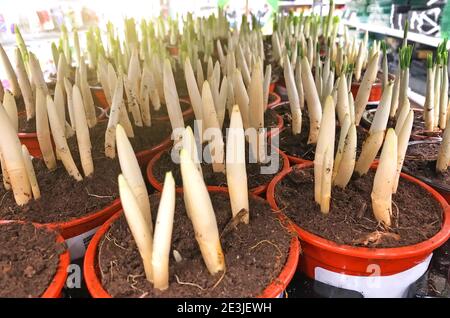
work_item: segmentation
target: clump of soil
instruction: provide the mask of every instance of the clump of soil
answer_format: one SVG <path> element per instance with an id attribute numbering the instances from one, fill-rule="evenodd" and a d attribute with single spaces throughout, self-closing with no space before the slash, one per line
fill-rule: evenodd
<path id="1" fill-rule="evenodd" d="M 437 187 L 450 190 L 449 186 L 450 184 L 450 172 L 448 168 L 444 173 L 436 172 L 436 165 L 440 144 L 439 142 L 434 142 L 432 143 L 420 143 L 409 145 L 403 167 L 403 171 L 411 175 L 430 183 Z"/>
<path id="2" fill-rule="evenodd" d="M 246 143 L 246 159 L 247 165 L 246 165 L 248 188 L 251 189 L 264 185 L 270 182 L 275 174 L 282 170 L 284 165 L 283 157 L 277 153 L 272 154 L 278 159 L 278 168 L 274 173 L 262 174 L 263 167 L 270 167 L 271 163 L 249 163 L 249 153 L 250 145 Z M 179 163 L 174 162 L 171 157 L 170 150 L 162 154 L 155 164 L 152 171 L 156 179 L 161 183 L 163 182 L 166 171 L 172 171 L 173 176 L 177 187 L 182 187 L 183 183 L 182 182 L 181 169 Z M 225 173 L 217 173 L 213 171 L 212 164 L 203 162 L 201 166 L 204 180 L 206 185 L 213 186 L 227 186 L 227 179 Z M 267 154 L 271 156 L 269 145 L 267 148 Z M 209 151 L 207 148 L 204 153 Z M 275 153 L 276 150 L 272 148 Z"/>
<path id="3" fill-rule="evenodd" d="M 259 295 L 280 273 L 287 259 L 291 237 L 272 213 L 270 208 L 266 202 L 262 200 L 251 199 L 250 206 L 250 225 L 239 224 L 234 230 L 224 232 L 224 228 L 231 221 L 231 210 L 228 194 L 222 193 L 210 193 L 215 212 L 223 250 L 225 256 L 226 272 L 214 276 L 210 275 L 205 265 L 195 238 L 192 224 L 186 214 L 182 196 L 177 196 L 169 268 L 169 288 L 163 292 L 153 289 L 153 285 L 145 279 L 144 271 L 139 253 L 124 217 L 120 217 L 111 227 L 99 245 L 98 257 L 102 283 L 105 289 L 114 297 L 253 297 Z M 150 199 L 152 211 L 157 211 L 159 196 L 152 195 Z M 175 249 L 182 255 L 182 261 L 177 263 L 172 256 Z M 154 220 L 157 213 L 153 213 Z"/>
<path id="4" fill-rule="evenodd" d="M 0 297 L 17 298 L 25 298 L 40 297 L 48 287 L 56 274 L 59 262 L 59 257 L 66 249 L 64 243 L 56 243 L 56 234 L 43 228 L 36 228 L 30 223 L 22 224 L 12 223 L 0 225 Z"/>
<path id="5" fill-rule="evenodd" d="M 320 212 L 320 206 L 314 202 L 314 177 L 312 168 L 300 169 L 294 167 L 293 171 L 277 184 L 275 191 L 275 197 L 279 208 L 301 228 L 316 235 L 340 244 L 383 248 L 405 246 L 419 243 L 428 239 L 435 235 L 442 228 L 443 210 L 439 203 L 425 190 L 419 186 L 401 178 L 397 193 L 393 195 L 393 205 L 392 226 L 388 229 L 383 228 L 374 218 L 371 201 L 371 194 L 375 172 L 371 170 L 367 175 L 359 178 L 354 177 L 344 190 L 337 187 L 332 188 L 332 196 L 329 215 L 325 215 Z"/>

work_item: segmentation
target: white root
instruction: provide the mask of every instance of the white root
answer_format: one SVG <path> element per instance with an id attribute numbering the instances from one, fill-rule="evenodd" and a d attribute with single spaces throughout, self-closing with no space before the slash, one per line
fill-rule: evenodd
<path id="1" fill-rule="evenodd" d="M 225 261 L 222 249 L 215 215 L 211 200 L 209 196 L 207 188 L 202 177 L 191 160 L 188 154 L 182 149 L 180 155 L 181 174 L 182 174 L 185 204 L 194 228 L 195 236 L 207 268 L 212 275 L 225 270 Z"/>
<path id="2" fill-rule="evenodd" d="M 59 119 L 55 104 L 49 95 L 47 95 L 46 102 L 49 122 L 50 122 L 51 131 L 56 148 L 57 153 L 59 156 L 68 174 L 78 181 L 83 180 L 74 161 L 67 143 L 64 133 L 64 129 Z"/>
<path id="3" fill-rule="evenodd" d="M 228 131 L 226 155 L 226 172 L 232 211 L 233 218 L 234 217 L 243 210 L 245 211 L 244 223 L 248 224 L 249 220 L 249 206 L 247 182 L 247 177 L 245 155 L 245 138 L 242 120 L 239 108 L 236 104 L 231 112 L 230 126 Z"/>
<path id="4" fill-rule="evenodd" d="M 117 150 L 122 173 L 127 182 L 130 187 L 132 192 L 138 203 L 139 209 L 150 231 L 153 231 L 151 213 L 148 197 L 148 192 L 141 172 L 140 167 L 133 149 L 122 126 L 119 124 L 116 128 L 116 138 Z"/>
<path id="5" fill-rule="evenodd" d="M 75 126 L 77 141 L 79 149 L 81 163 L 82 167 L 85 177 L 91 176 L 94 171 L 94 167 L 92 157 L 92 148 L 90 139 L 89 130 L 86 117 L 85 109 L 81 93 L 78 87 L 75 84 L 73 87 L 73 105 L 75 121 Z"/>
<path id="6" fill-rule="evenodd" d="M 375 218 L 380 222 L 382 222 L 387 226 L 391 226 L 392 204 L 392 196 L 394 180 L 396 176 L 397 162 L 397 137 L 393 129 L 389 129 L 386 135 L 386 139 L 382 150 L 379 163 L 374 179 L 373 189 L 371 194 L 372 202 L 372 206 Z"/>
<path id="7" fill-rule="evenodd" d="M 7 174 L 11 185 L 16 203 L 21 206 L 27 204 L 32 197 L 32 192 L 22 154 L 20 142 L 17 133 L 14 129 L 3 106 L 0 103 L 0 137 L 0 149 L 3 159 L 2 167 L 6 167 Z"/>
<path id="8" fill-rule="evenodd" d="M 152 267 L 154 288 L 161 290 L 166 290 L 169 286 L 169 259 L 171 244 L 171 240 L 173 228 L 173 223 L 175 208 L 175 182 L 171 172 L 167 172 L 165 176 L 163 189 L 157 215 L 155 226 L 153 243 L 152 258 L 151 257 Z"/>

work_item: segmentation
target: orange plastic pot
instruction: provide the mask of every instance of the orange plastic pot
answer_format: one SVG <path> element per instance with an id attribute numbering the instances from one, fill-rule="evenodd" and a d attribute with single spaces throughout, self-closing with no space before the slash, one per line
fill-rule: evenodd
<path id="1" fill-rule="evenodd" d="M 312 161 L 305 159 L 296 156 L 290 155 L 284 152 L 283 149 L 280 149 L 280 150 L 288 159 L 291 165 L 301 164 L 304 163 L 308 163 Z M 286 127 L 282 127 L 279 131 L 278 134 L 280 134 Z M 273 137 L 277 135 L 277 134 L 273 134 L 272 138 Z"/>
<path id="2" fill-rule="evenodd" d="M 382 86 L 381 81 L 378 80 L 372 85 L 368 100 L 368 103 L 377 103 L 381 100 L 382 90 Z M 353 82 L 351 87 L 351 91 L 353 95 L 355 99 L 360 86 L 360 82 Z"/>
<path id="3" fill-rule="evenodd" d="M 109 107 L 103 88 L 100 86 L 91 86 L 90 89 L 92 94 L 94 98 L 95 105 L 99 106 L 104 109 L 108 109 Z"/>
<path id="4" fill-rule="evenodd" d="M 136 157 L 140 166 L 142 167 L 146 167 L 149 162 L 157 153 L 162 151 L 168 148 L 172 145 L 172 141 L 171 136 L 170 136 L 165 139 L 159 144 L 155 146 L 150 149 L 140 151 L 136 153 Z"/>
<path id="5" fill-rule="evenodd" d="M 155 166 L 156 164 L 163 154 L 165 154 L 167 150 L 162 150 L 153 156 L 153 157 L 149 162 L 146 169 L 147 179 L 149 182 L 157 191 L 162 192 L 163 185 L 160 180 L 157 179 L 154 173 Z M 265 193 L 270 182 L 266 184 L 262 185 L 256 187 L 249 190 L 252 194 L 259 195 Z M 282 158 L 283 162 L 283 167 L 281 171 L 286 170 L 290 168 L 289 160 L 285 154 L 277 148 L 275 148 Z M 223 187 L 214 186 L 210 186 L 206 185 L 209 191 L 214 191 Z M 176 190 L 177 193 L 183 193 L 183 187 L 177 187 Z"/>
<path id="6" fill-rule="evenodd" d="M 275 90 L 277 82 L 271 82 L 269 86 L 269 93 L 273 93 Z"/>
<path id="7" fill-rule="evenodd" d="M 182 113 L 184 119 L 190 119 L 194 114 L 193 109 L 191 105 L 190 100 L 186 98 L 179 98 L 180 104 L 184 104 L 182 103 L 189 105 L 190 107 L 184 111 Z M 156 116 L 152 117 L 152 120 L 159 121 L 170 121 L 170 119 L 168 115 L 164 116 Z"/>
<path id="8" fill-rule="evenodd" d="M 450 205 L 450 186 L 446 186 L 439 184 L 437 184 L 432 180 L 428 178 L 418 175 L 410 174 L 414 177 L 418 179 L 426 184 L 430 186 L 442 195 L 446 200 Z M 427 140 L 417 140 L 409 142 L 409 146 L 411 146 L 419 144 L 440 144 L 442 140 L 438 139 L 429 139 Z M 410 160 L 413 158 L 407 156 L 404 160 Z M 405 172 L 409 173 L 409 170 Z M 405 168 L 404 166 L 404 170 L 406 170 Z"/>
<path id="9" fill-rule="evenodd" d="M 179 47 L 177 46 L 167 46 L 167 50 L 168 50 L 170 55 L 174 57 L 177 57 L 179 54 Z"/>
<path id="10" fill-rule="evenodd" d="M 26 146 L 29 152 L 33 157 L 40 158 L 42 155 L 37 137 L 37 133 L 25 133 L 19 132 L 18 135 L 19 139 L 21 143 L 22 144 Z"/>
<path id="11" fill-rule="evenodd" d="M 401 177 L 422 187 L 434 197 L 442 207 L 444 212 L 444 220 L 441 230 L 433 237 L 423 242 L 409 246 L 394 248 L 368 248 L 345 245 L 341 245 L 313 234 L 303 229 L 292 222 L 302 244 L 303 256 L 301 267 L 302 271 L 308 276 L 315 279 L 318 271 L 323 269 L 333 273 L 341 273 L 345 275 L 360 276 L 372 276 L 374 268 L 377 267 L 377 276 L 389 276 L 404 272 L 425 261 L 430 258 L 433 251 L 448 240 L 450 233 L 450 207 L 444 198 L 437 192 L 429 186 L 417 179 L 403 173 L 402 172 Z M 284 177 L 292 171 L 292 168 L 280 172 L 272 181 L 267 190 L 267 198 L 272 208 L 276 211 L 280 210 L 275 199 L 275 187 Z M 312 162 L 298 165 L 297 168 L 308 168 L 313 166 Z M 281 211 L 282 218 L 287 218 Z"/>
<path id="12" fill-rule="evenodd" d="M 418 141 L 425 141 L 429 140 L 434 141 L 441 141 L 442 137 L 443 131 L 439 129 L 433 131 L 429 131 L 422 129 L 418 129 L 420 130 L 416 130 L 411 133 L 411 140 Z"/>
<path id="13" fill-rule="evenodd" d="M 69 251 L 67 250 L 59 256 L 59 261 L 58 265 L 57 270 L 53 279 L 47 288 L 44 292 L 40 297 L 43 298 L 60 298 L 62 290 L 66 282 L 67 276 L 67 269 L 70 264 L 70 258 Z M 64 243 L 64 238 L 58 233 L 56 233 L 56 243 Z M 18 221 L 0 220 L 0 224 L 15 223 L 24 223 L 26 222 Z M 34 223 L 32 224 L 36 227 L 43 227 L 47 228 L 52 231 L 54 231 L 53 229 L 49 228 L 45 225 Z"/>
<path id="14" fill-rule="evenodd" d="M 88 215 L 64 222 L 59 222 L 44 224 L 48 227 L 57 231 L 62 235 L 64 239 L 69 239 L 77 236 L 96 228 L 101 225 L 107 220 L 115 213 L 121 209 L 120 199 L 116 199 L 104 208 L 98 211 L 88 214 Z"/>
<path id="15" fill-rule="evenodd" d="M 110 294 L 103 288 L 100 277 L 100 272 L 98 264 L 97 255 L 98 247 L 103 237 L 109 229 L 112 224 L 122 215 L 122 210 L 113 216 L 106 222 L 101 227 L 94 236 L 91 241 L 87 250 L 84 261 L 84 276 L 88 290 L 93 298 L 112 298 Z M 291 240 L 289 253 L 285 265 L 277 278 L 273 280 L 271 284 L 267 286 L 258 298 L 275 298 L 282 297 L 285 290 L 295 273 L 299 262 L 300 252 L 300 243 L 295 235 Z M 209 192 L 228 192 L 228 189 L 223 187 L 215 187 Z M 264 199 L 253 194 L 250 194 L 251 197 L 258 200 L 264 200 Z M 293 230 L 290 226 L 288 230 Z"/>
<path id="16" fill-rule="evenodd" d="M 270 96 L 272 96 L 274 97 L 274 101 L 268 104 L 267 108 L 270 109 L 271 109 L 277 106 L 281 101 L 281 97 L 276 93 L 272 91 L 269 91 L 269 99 L 270 101 Z"/>

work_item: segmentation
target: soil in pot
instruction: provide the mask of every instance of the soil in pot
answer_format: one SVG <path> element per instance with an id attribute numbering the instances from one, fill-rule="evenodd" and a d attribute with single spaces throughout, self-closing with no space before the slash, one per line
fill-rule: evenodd
<path id="1" fill-rule="evenodd" d="M 442 130 L 438 129 L 434 131 L 425 131 L 425 123 L 423 117 L 423 111 L 418 105 L 411 101 L 411 106 L 414 111 L 413 129 L 411 139 L 418 139 L 413 135 L 418 135 L 422 139 L 426 139 L 427 137 L 431 137 L 438 138 L 442 137 Z M 366 129 L 369 129 L 373 121 L 374 116 L 377 109 L 369 109 L 364 113 L 362 118 L 361 123 Z M 387 125 L 387 128 L 395 128 L 396 123 L 395 119 L 390 118 Z"/>
<path id="2" fill-rule="evenodd" d="M 49 172 L 42 159 L 33 159 L 33 164 L 42 196 L 40 200 L 32 200 L 27 205 L 20 207 L 16 205 L 12 192 L 4 189 L 3 183 L 0 184 L 0 219 L 25 220 L 40 223 L 48 223 L 68 221 L 103 209 L 119 197 L 118 192 L 117 177 L 120 172 L 120 166 L 117 157 L 113 160 L 104 156 L 104 140 L 107 121 L 98 124 L 90 130 L 90 136 L 92 147 L 92 156 L 94 164 L 94 173 L 92 177 L 88 177 L 79 182 L 73 179 L 66 171 L 59 161 L 56 170 Z M 134 127 L 135 137 L 130 139 L 135 151 L 148 149 L 167 138 L 170 132 L 170 123 L 155 123 L 150 127 Z M 82 171 L 80 161 L 76 136 L 72 136 L 68 141 L 69 148 L 80 172 Z"/>
<path id="3" fill-rule="evenodd" d="M 36 133 L 36 124 L 35 117 L 28 121 L 27 122 L 26 115 L 23 111 L 18 117 L 19 121 L 19 132 L 22 133 Z M 96 115 L 98 119 L 104 114 L 102 109 L 98 107 L 95 107 Z"/>
<path id="4" fill-rule="evenodd" d="M 308 144 L 309 129 L 310 125 L 309 118 L 307 114 L 303 111 L 302 118 L 302 131 L 300 135 L 292 135 L 290 108 L 289 104 L 287 103 L 276 107 L 273 109 L 279 114 L 283 114 L 284 128 L 280 133 L 279 138 L 279 148 L 288 155 L 307 160 L 314 160 L 316 144 Z M 368 131 L 363 128 L 358 126 L 357 129 L 357 154 L 361 153 L 362 145 L 368 135 Z M 335 151 L 337 150 L 337 146 L 339 142 L 339 134 L 340 130 L 338 126 L 337 127 L 335 137 Z"/>
<path id="5" fill-rule="evenodd" d="M 65 243 L 56 243 L 56 233 L 43 228 L 36 228 L 33 224 L 29 223 L 21 224 L 15 223 L 0 224 L 0 297 L 28 298 L 35 297 L 39 297 L 46 291 L 53 279 L 57 271 L 60 259 L 59 256 L 66 251 Z"/>
<path id="6" fill-rule="evenodd" d="M 153 106 L 150 106 L 151 115 L 152 119 L 159 119 L 157 118 L 167 117 L 168 115 L 167 106 L 164 104 L 163 103 L 158 111 L 155 110 Z M 181 111 L 184 112 L 188 110 L 192 107 L 190 103 L 182 100 L 180 100 L 180 103 Z M 169 119 L 166 120 L 169 121 Z M 151 121 L 154 122 L 153 120 Z"/>
<path id="7" fill-rule="evenodd" d="M 278 126 L 278 122 L 279 118 L 277 112 L 272 109 L 267 109 L 264 113 L 264 125 L 267 131 L 267 133 L 270 133 L 271 129 L 271 128 L 275 128 Z M 227 111 L 225 115 L 222 131 L 222 134 L 225 135 L 226 133 L 226 129 L 229 127 L 230 123 L 230 119 Z"/>
<path id="8" fill-rule="evenodd" d="M 408 147 L 407 152 L 403 167 L 403 171 L 409 174 L 427 182 L 439 188 L 445 189 L 449 189 L 450 181 L 450 172 L 448 169 L 443 173 L 436 172 L 436 164 L 440 143 L 436 142 L 427 143 L 427 142 L 412 143 Z"/>
<path id="9" fill-rule="evenodd" d="M 215 212 L 226 262 L 226 272 L 214 276 L 210 275 L 201 256 L 194 234 L 192 224 L 186 214 L 182 196 L 177 197 L 173 231 L 169 273 L 169 288 L 165 291 L 155 290 L 145 277 L 141 259 L 127 224 L 124 215 L 115 221 L 99 245 L 98 257 L 102 284 L 106 291 L 114 297 L 253 297 L 259 295 L 280 273 L 287 259 L 291 237 L 278 220 L 273 217 L 269 204 L 262 200 L 250 199 L 250 225 L 239 224 L 230 231 L 224 229 L 231 219 L 231 211 L 229 198 L 227 193 L 210 193 Z M 157 211 L 159 200 L 158 195 L 152 195 L 150 199 L 152 211 Z M 176 250 L 182 255 L 182 261 L 177 263 L 172 256 L 172 250 Z M 157 213 L 153 213 L 154 220 Z"/>
<path id="10" fill-rule="evenodd" d="M 344 190 L 336 187 L 332 188 L 332 196 L 329 215 L 325 215 L 320 212 L 320 207 L 314 202 L 314 178 L 313 167 L 301 168 L 297 166 L 275 186 L 275 198 L 280 208 L 291 220 L 304 230 L 339 244 L 381 248 L 406 246 L 411 245 L 427 240 L 433 236 L 441 229 L 443 220 L 443 209 L 431 194 L 417 184 L 401 179 L 397 193 L 393 195 L 393 206 L 392 227 L 388 229 L 383 228 L 375 219 L 372 212 L 371 195 L 375 171 L 371 170 L 364 176 L 359 178 L 354 177 Z"/>
<path id="11" fill-rule="evenodd" d="M 257 187 L 265 185 L 271 181 L 274 175 L 283 169 L 284 165 L 283 157 L 277 152 L 279 163 L 276 173 L 272 174 L 261 174 L 261 169 L 264 167 L 270 167 L 270 162 L 266 164 L 262 163 L 249 163 L 249 150 L 250 145 L 246 143 L 246 165 L 248 188 L 253 189 Z M 172 171 L 173 176 L 177 187 L 182 187 L 182 179 L 180 166 L 178 163 L 174 163 L 172 159 L 169 151 L 165 151 L 155 163 L 152 170 L 155 177 L 162 185 L 166 171 Z M 203 162 L 202 165 L 202 171 L 205 184 L 209 186 L 226 186 L 227 182 L 226 173 L 217 173 L 213 171 L 212 164 Z M 267 146 L 267 154 L 270 154 L 270 146 Z"/>

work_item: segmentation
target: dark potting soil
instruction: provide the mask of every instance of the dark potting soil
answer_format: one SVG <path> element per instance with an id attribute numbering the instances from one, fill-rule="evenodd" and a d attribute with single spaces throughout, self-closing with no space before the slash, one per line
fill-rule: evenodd
<path id="1" fill-rule="evenodd" d="M 425 124 L 423 118 L 423 111 L 421 110 L 414 109 L 414 110 L 413 131 L 423 130 L 425 128 Z M 369 129 L 375 115 L 375 111 L 369 111 L 367 114 L 367 123 L 365 123 L 366 128 Z M 390 118 L 388 121 L 387 127 L 390 128 L 395 128 L 396 123 L 395 119 Z M 362 119 L 361 123 L 363 124 L 364 119 Z"/>
<path id="2" fill-rule="evenodd" d="M 155 107 L 150 107 L 152 119 L 156 119 L 161 117 L 165 117 L 168 116 L 167 106 L 164 104 L 163 103 L 158 111 L 157 111 L 153 108 Z M 191 108 L 192 107 L 190 103 L 182 100 L 180 100 L 180 105 L 182 113 L 183 112 Z M 166 120 L 169 121 L 169 119 Z M 154 120 L 151 121 L 154 122 Z"/>
<path id="3" fill-rule="evenodd" d="M 270 162 L 266 164 L 256 163 L 249 163 L 249 144 L 246 144 L 246 159 L 247 165 L 246 165 L 248 188 L 251 189 L 264 185 L 270 182 L 275 174 L 282 170 L 284 165 L 283 159 L 277 152 L 273 156 L 277 156 L 279 161 L 278 169 L 276 169 L 276 173 L 264 174 L 260 173 L 263 167 L 270 167 Z M 169 151 L 163 153 L 158 161 L 156 161 L 153 171 L 155 178 L 161 183 L 163 182 L 166 171 L 172 171 L 173 176 L 177 187 L 183 187 L 180 165 L 178 163 L 174 163 L 172 159 Z M 202 171 L 205 184 L 209 186 L 227 186 L 227 181 L 226 174 L 214 172 L 212 168 L 212 164 L 206 163 L 201 163 Z M 270 155 L 270 149 L 268 145 L 267 150 L 267 154 Z M 209 149 L 203 150 L 207 152 Z"/>
<path id="4" fill-rule="evenodd" d="M 56 274 L 59 262 L 59 257 L 66 249 L 64 243 L 57 243 L 55 233 L 42 228 L 35 228 L 31 223 L 21 224 L 14 224 L 0 224 L 0 297 L 17 298 L 25 298 L 40 297 L 48 287 Z"/>
<path id="5" fill-rule="evenodd" d="M 417 185 L 401 178 L 397 193 L 393 195 L 393 204 L 392 227 L 386 231 L 375 219 L 372 211 L 371 194 L 375 172 L 371 170 L 368 174 L 360 178 L 353 178 L 344 190 L 337 187 L 333 188 L 329 215 L 322 214 L 319 206 L 314 199 L 314 177 L 313 168 L 299 169 L 294 167 L 292 172 L 276 185 L 275 196 L 279 208 L 301 228 L 316 235 L 340 244 L 381 248 L 407 246 L 427 240 L 436 234 L 442 228 L 443 212 L 442 207 L 428 192 Z"/>
<path id="6" fill-rule="evenodd" d="M 270 133 L 271 129 L 277 127 L 278 123 L 278 119 L 277 112 L 272 109 L 267 109 L 264 113 L 264 126 L 268 132 L 266 133 Z M 226 129 L 229 127 L 230 123 L 230 119 L 228 115 L 228 112 L 226 112 L 223 124 L 222 134 L 226 134 Z"/>
<path id="7" fill-rule="evenodd" d="M 90 130 L 90 136 L 92 148 L 92 156 L 94 164 L 94 172 L 92 177 L 87 177 L 78 182 L 68 174 L 60 161 L 55 171 L 49 171 L 41 159 L 33 159 L 33 163 L 41 193 L 41 200 L 32 200 L 26 205 L 22 207 L 17 206 L 11 191 L 5 191 L 3 184 L 0 184 L 0 219 L 25 220 L 40 223 L 60 222 L 67 221 L 96 212 L 104 208 L 119 197 L 117 181 L 117 177 L 120 173 L 120 166 L 117 158 L 113 160 L 105 157 L 104 152 L 104 141 L 107 121 L 101 121 Z M 134 127 L 135 138 L 129 138 L 135 151 L 149 149 L 167 138 L 170 133 L 170 124 L 165 122 L 158 123 L 154 122 L 151 127 Z M 76 135 L 68 139 L 68 144 L 75 162 L 81 174 L 82 173 Z"/>
<path id="8" fill-rule="evenodd" d="M 444 173 L 436 172 L 436 164 L 440 143 L 420 143 L 408 146 L 406 157 L 403 167 L 403 171 L 411 175 L 428 182 L 431 183 L 437 187 L 450 191 L 450 172 L 448 168 Z"/>
<path id="9" fill-rule="evenodd" d="M 36 123 L 35 118 L 30 119 L 32 120 L 27 121 L 25 112 L 18 116 L 19 122 L 19 132 L 26 133 L 35 133 L 36 131 Z M 99 118 L 103 115 L 105 114 L 103 109 L 99 108 L 100 107 L 95 107 L 96 114 L 97 118 Z"/>
<path id="10" fill-rule="evenodd" d="M 205 265 L 196 241 L 192 224 L 186 214 L 182 196 L 177 197 L 169 265 L 169 288 L 162 292 L 153 288 L 151 283 L 146 280 L 140 255 L 125 219 L 123 216 L 113 223 L 110 229 L 99 245 L 98 257 L 102 283 L 105 289 L 114 297 L 253 297 L 259 295 L 280 273 L 286 261 L 291 237 L 274 217 L 268 204 L 261 200 L 250 199 L 250 221 L 249 225 L 240 224 L 229 232 L 224 230 L 231 219 L 231 210 L 228 194 L 222 193 L 210 193 L 215 212 L 223 250 L 225 256 L 226 272 L 211 276 Z M 150 199 L 152 211 L 157 211 L 159 196 L 151 195 Z M 172 256 L 175 249 L 182 255 L 182 261 L 177 263 Z M 152 219 L 156 218 L 155 212 Z"/>
<path id="11" fill-rule="evenodd" d="M 289 104 L 283 104 L 273 109 L 279 114 L 283 114 L 284 127 L 279 136 L 279 148 L 287 154 L 296 157 L 307 160 L 314 160 L 316 144 L 308 144 L 309 130 L 310 125 L 309 118 L 304 111 L 302 115 L 302 130 L 300 135 L 293 135 L 292 132 L 291 118 Z M 368 135 L 368 131 L 363 128 L 358 126 L 357 129 L 357 154 L 359 154 L 362 148 L 362 145 Z M 335 136 L 335 153 L 339 142 L 340 127 L 337 125 Z"/>

